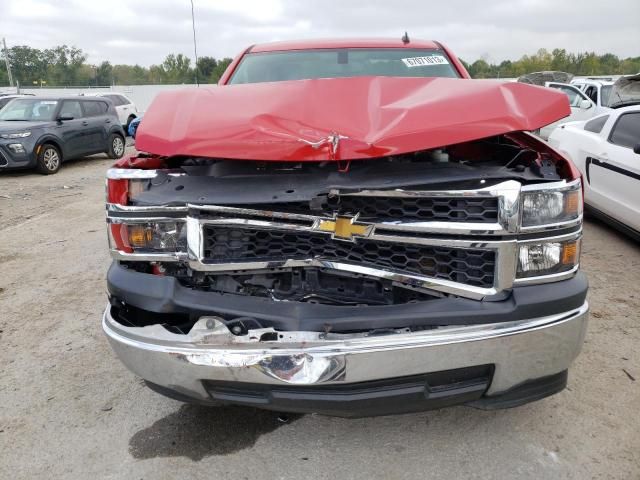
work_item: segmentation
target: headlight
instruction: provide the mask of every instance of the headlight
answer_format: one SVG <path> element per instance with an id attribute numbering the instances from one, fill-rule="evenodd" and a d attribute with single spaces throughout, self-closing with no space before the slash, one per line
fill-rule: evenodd
<path id="1" fill-rule="evenodd" d="M 172 221 L 164 221 L 160 222 L 149 222 L 129 224 L 117 223 L 110 224 L 110 237 L 111 247 L 128 253 L 166 253 L 185 252 L 187 246 L 186 227 L 184 222 Z"/>
<path id="2" fill-rule="evenodd" d="M 555 274 L 570 271 L 578 265 L 580 253 L 580 239 L 573 239 L 565 241 L 523 244 L 519 246 L 518 259 L 517 278 L 524 278 Z"/>
<path id="3" fill-rule="evenodd" d="M 0 138 L 6 139 L 10 139 L 25 138 L 31 136 L 31 132 L 29 131 L 23 131 L 25 132 L 8 133 L 4 134 L 0 134 Z"/>
<path id="4" fill-rule="evenodd" d="M 522 192 L 522 227 L 535 227 L 549 225 L 561 224 L 579 218 L 582 214 L 582 192 L 580 182 L 577 182 L 569 187 L 551 190 L 531 190 Z"/>

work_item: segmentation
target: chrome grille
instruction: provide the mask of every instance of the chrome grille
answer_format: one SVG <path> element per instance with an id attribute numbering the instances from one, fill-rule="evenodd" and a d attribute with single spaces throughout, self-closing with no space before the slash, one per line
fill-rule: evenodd
<path id="1" fill-rule="evenodd" d="M 216 225 L 203 225 L 203 256 L 205 261 L 219 263 L 235 263 L 247 261 L 279 261 L 286 258 L 299 260 L 317 258 L 375 268 L 381 268 L 447 280 L 479 287 L 493 287 L 496 261 L 496 251 L 483 249 L 440 247 L 398 242 L 390 242 L 364 238 L 359 238 L 354 242 L 343 241 L 332 239 L 330 235 L 306 231 L 288 231 L 273 229 L 242 228 Z"/>

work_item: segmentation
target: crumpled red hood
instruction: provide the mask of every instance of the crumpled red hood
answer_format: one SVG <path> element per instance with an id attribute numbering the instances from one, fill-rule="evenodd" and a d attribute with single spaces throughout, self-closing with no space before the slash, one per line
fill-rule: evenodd
<path id="1" fill-rule="evenodd" d="M 235 159 L 302 161 L 362 159 L 429 149 L 511 132 L 534 130 L 571 114 L 567 98 L 563 93 L 536 86 L 487 80 L 436 78 L 358 77 L 350 78 L 304 80 L 178 90 L 159 94 L 146 113 L 137 133 L 136 146 L 138 150 L 162 156 L 184 155 Z M 341 140 L 333 147 L 328 140 L 339 135 Z M 314 147 L 308 142 L 321 142 Z"/>

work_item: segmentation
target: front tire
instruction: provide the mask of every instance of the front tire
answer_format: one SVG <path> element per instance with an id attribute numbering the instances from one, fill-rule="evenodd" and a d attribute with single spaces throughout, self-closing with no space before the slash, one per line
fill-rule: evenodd
<path id="1" fill-rule="evenodd" d="M 121 158 L 124 154 L 125 148 L 125 141 L 123 137 L 118 134 L 112 134 L 109 139 L 109 147 L 108 154 L 109 158 L 113 159 L 117 159 Z"/>
<path id="2" fill-rule="evenodd" d="M 62 157 L 59 150 L 54 145 L 46 144 L 41 146 L 40 150 L 37 156 L 37 163 L 36 168 L 39 173 L 47 175 L 54 174 L 60 169 L 62 161 Z"/>

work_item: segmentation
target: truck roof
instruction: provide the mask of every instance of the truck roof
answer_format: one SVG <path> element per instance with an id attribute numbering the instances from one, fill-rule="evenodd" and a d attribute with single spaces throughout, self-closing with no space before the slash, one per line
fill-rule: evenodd
<path id="1" fill-rule="evenodd" d="M 408 43 L 404 43 L 399 35 L 397 39 L 387 38 L 354 38 L 324 39 L 297 40 L 273 42 L 254 45 L 248 51 L 252 53 L 294 50 L 317 49 L 348 48 L 376 48 L 437 49 L 442 48 L 437 42 L 430 40 L 411 39 Z"/>

